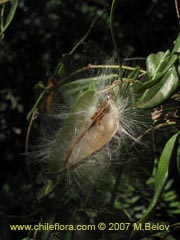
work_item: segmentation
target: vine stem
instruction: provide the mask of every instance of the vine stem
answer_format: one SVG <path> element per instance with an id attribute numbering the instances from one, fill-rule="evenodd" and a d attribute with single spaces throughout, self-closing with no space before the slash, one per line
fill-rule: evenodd
<path id="1" fill-rule="evenodd" d="M 4 3 L 11 1 L 9 0 L 0 0 L 0 5 Z"/>
<path id="2" fill-rule="evenodd" d="M 179 29 L 180 27 L 180 16 L 179 7 L 178 0 L 175 0 L 175 5 L 176 13 L 179 25 Z"/>
<path id="3" fill-rule="evenodd" d="M 44 89 L 40 95 L 39 96 L 30 112 L 27 115 L 27 120 L 29 121 L 33 113 L 38 106 L 41 101 L 48 91 L 53 91 L 54 88 L 59 86 L 60 85 L 66 80 L 75 75 L 88 70 L 93 69 L 101 69 L 105 68 L 114 69 L 119 69 L 119 66 L 117 65 L 96 65 L 88 64 L 88 65 L 77 70 L 73 72 L 67 76 L 61 79 L 56 85 L 54 84 L 50 84 L 46 87 L 41 86 Z M 132 71 L 136 69 L 137 68 L 133 67 L 122 65 L 122 69 L 130 71 Z M 141 77 L 146 74 L 146 71 L 141 69 L 140 68 L 140 73 L 142 73 L 138 76 Z M 130 81 L 132 80 L 130 79 L 129 79 Z M 123 78 L 122 81 L 124 80 Z"/>
<path id="4" fill-rule="evenodd" d="M 27 157 L 28 151 L 29 140 L 30 134 L 34 120 L 37 118 L 38 111 L 37 107 L 33 112 L 31 118 L 30 123 L 29 123 L 26 135 L 25 145 L 25 149 L 26 159 L 25 159 L 27 171 L 31 184 L 32 188 L 32 192 L 35 200 L 37 204 L 38 206 L 39 204 L 36 194 L 35 188 L 35 184 L 31 174 L 31 172 L 27 159 L 28 161 Z"/>
<path id="5" fill-rule="evenodd" d="M 104 69 L 103 68 L 115 69 L 119 69 L 119 66 L 117 65 L 98 65 L 88 64 L 88 65 L 73 72 L 66 77 L 65 77 L 62 79 L 61 80 L 58 84 L 58 85 L 61 84 L 63 84 L 61 83 L 70 77 L 74 76 L 75 75 L 84 71 L 86 71 L 90 69 L 102 69 L 100 68 Z M 136 69 L 135 67 L 125 66 L 126 65 L 121 65 L 121 67 L 122 69 L 132 71 Z M 141 69 L 140 70 L 140 71 L 142 75 L 146 74 L 146 71 Z"/>
<path id="6" fill-rule="evenodd" d="M 100 17 L 102 17 L 102 16 L 105 12 L 107 10 L 104 10 L 101 14 L 101 15 L 96 17 L 92 22 L 88 30 L 85 34 L 80 40 L 79 42 L 78 40 L 78 42 L 69 53 L 69 55 L 73 54 L 76 50 L 85 40 L 91 32 L 95 24 Z"/>
<path id="7" fill-rule="evenodd" d="M 114 25 L 114 13 L 116 2 L 116 0 L 113 0 L 112 2 L 110 16 L 110 22 L 111 34 L 113 42 L 113 43 L 115 50 L 118 62 L 119 68 L 119 79 L 122 80 L 122 67 L 121 60 L 119 52 L 119 48 L 118 47 L 116 35 Z"/>
<path id="8" fill-rule="evenodd" d="M 3 18 L 4 16 L 5 4 L 3 4 L 1 9 L 0 18 L 1 19 L 0 26 L 0 35 L 3 40 L 4 34 L 3 33 L 4 23 Z"/>

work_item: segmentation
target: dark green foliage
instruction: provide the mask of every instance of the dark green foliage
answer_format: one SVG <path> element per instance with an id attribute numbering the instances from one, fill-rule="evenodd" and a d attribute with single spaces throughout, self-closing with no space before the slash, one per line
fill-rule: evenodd
<path id="1" fill-rule="evenodd" d="M 134 159 L 127 164 L 122 165 L 122 173 L 117 166 L 111 167 L 95 190 L 91 192 L 87 199 L 83 195 L 77 200 L 72 199 L 63 206 L 62 202 L 68 197 L 63 191 L 64 179 L 53 177 L 49 180 L 41 164 L 26 166 L 24 159 L 24 149 L 27 126 L 26 117 L 30 120 L 36 108 L 43 114 L 47 96 L 54 91 L 60 99 L 61 103 L 66 99 L 69 104 L 74 104 L 70 96 L 75 96 L 79 94 L 79 90 L 87 91 L 92 80 L 98 79 L 98 71 L 85 71 L 81 68 L 90 64 L 103 64 L 100 58 L 100 54 L 95 50 L 90 53 L 82 43 L 73 54 L 70 50 L 77 45 L 89 28 L 94 19 L 100 16 L 91 30 L 86 40 L 96 42 L 107 54 L 112 54 L 114 50 L 110 32 L 110 2 L 104 1 L 64 1 L 58 0 L 42 1 L 18 1 L 5 2 L 4 25 L 1 29 L 1 35 L 5 37 L 0 42 L 1 111 L 0 139 L 2 152 L 1 160 L 0 223 L 0 240 L 47 240 L 72 240 L 77 239 L 94 240 L 105 239 L 109 240 L 128 239 L 132 236 L 138 239 L 143 239 L 144 234 L 149 240 L 163 239 L 179 239 L 179 211 L 180 197 L 179 187 L 180 173 L 179 120 L 180 115 L 179 104 L 179 63 L 180 41 L 179 36 L 173 46 L 173 41 L 177 38 L 178 28 L 173 2 L 147 0 L 127 1 L 118 3 L 114 11 L 115 28 L 122 58 L 137 56 L 147 57 L 145 62 L 141 60 L 125 60 L 123 65 L 132 67 L 125 76 L 125 82 L 135 96 L 133 100 L 139 108 L 152 113 L 152 123 L 149 131 L 139 138 L 147 146 L 131 146 L 132 142 L 128 142 L 124 145 L 121 153 L 124 161 Z M 98 231 L 94 232 L 22 231 L 9 231 L 9 224 L 36 224 L 40 222 L 71 224 L 87 224 L 103 222 L 144 222 L 145 220 L 172 224 L 170 232 L 148 233 L 137 233 L 129 231 L 102 232 Z M 114 65 L 113 74 L 109 72 L 106 76 L 108 82 L 110 78 L 116 80 L 118 75 L 118 66 Z M 30 139 L 37 139 L 38 122 L 36 118 Z M 53 82 L 54 87 L 47 84 L 48 78 Z M 71 60 L 76 63 L 71 69 Z M 26 169 L 30 169 L 31 180 Z M 140 70 L 147 70 L 146 75 Z M 32 95 L 35 87 L 35 96 Z M 91 60 L 92 55 L 95 60 Z M 75 72 L 80 69 L 80 73 Z"/>
<path id="2" fill-rule="evenodd" d="M 179 66 L 178 68 L 179 61 L 180 39 L 180 34 L 177 39 L 174 47 L 171 53 L 168 49 L 164 54 L 163 52 L 159 52 L 156 54 L 152 54 L 148 57 L 146 62 L 147 68 L 147 75 L 150 80 L 147 80 L 138 90 L 139 92 L 143 92 L 145 90 L 142 97 L 136 105 L 137 107 L 144 108 L 151 108 L 155 107 L 159 105 L 169 98 L 177 89 L 180 85 L 179 72 Z"/>

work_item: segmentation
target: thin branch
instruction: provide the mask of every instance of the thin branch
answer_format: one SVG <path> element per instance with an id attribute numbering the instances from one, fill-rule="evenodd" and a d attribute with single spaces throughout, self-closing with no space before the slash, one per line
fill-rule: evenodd
<path id="1" fill-rule="evenodd" d="M 78 40 L 78 42 L 69 53 L 69 55 L 73 54 L 76 50 L 85 40 L 88 36 L 92 30 L 95 24 L 100 17 L 102 17 L 106 10 L 104 10 L 101 15 L 96 17 L 92 22 L 88 30 L 85 34 L 80 40 L 79 42 Z"/>
<path id="2" fill-rule="evenodd" d="M 28 149 L 29 139 L 30 134 L 34 120 L 37 118 L 38 111 L 37 107 L 33 112 L 31 118 L 27 131 L 25 143 L 25 153 L 27 154 L 28 153 Z"/>
<path id="3" fill-rule="evenodd" d="M 84 71 L 86 71 L 92 69 L 108 69 L 106 68 L 113 69 L 119 69 L 119 66 L 117 65 L 98 65 L 88 64 L 88 65 L 73 72 L 67 76 L 62 79 L 61 80 L 58 84 L 57 82 L 57 85 L 62 84 L 62 82 L 63 82 L 69 78 Z M 122 69 L 132 71 L 136 69 L 137 68 L 133 67 L 122 65 L 122 67 L 121 65 Z M 140 70 L 140 71 L 142 75 L 146 74 L 146 71 L 141 69 Z"/>
<path id="4" fill-rule="evenodd" d="M 34 181 L 32 177 L 31 172 L 28 161 L 27 160 L 28 149 L 30 134 L 34 120 L 37 118 L 38 111 L 37 107 L 32 114 L 31 118 L 27 131 L 25 143 L 25 147 L 26 161 L 26 166 L 29 178 L 31 183 L 33 195 L 35 200 L 37 203 L 38 205 L 38 200 L 36 194 Z"/>
<path id="5" fill-rule="evenodd" d="M 176 125 L 176 122 L 164 122 L 166 123 L 161 123 L 148 129 L 139 136 L 133 140 L 135 140 L 135 142 L 130 146 L 132 147 L 137 143 L 141 141 L 141 139 L 152 131 L 156 130 L 160 130 L 158 129 L 165 127 L 172 126 Z"/>
<path id="6" fill-rule="evenodd" d="M 49 84 L 47 87 L 41 86 L 44 90 L 43 90 L 37 99 L 33 107 L 29 113 L 27 114 L 27 118 L 28 122 L 29 120 L 32 115 L 36 110 L 39 105 L 39 104 L 43 98 L 46 94 L 47 93 L 53 89 L 54 87 L 54 85 L 53 84 Z"/>
<path id="7" fill-rule="evenodd" d="M 4 34 L 3 33 L 4 23 L 3 18 L 4 16 L 5 4 L 3 4 L 1 9 L 0 18 L 0 35 L 3 40 Z"/>
<path id="8" fill-rule="evenodd" d="M 10 1 L 11 0 L 0 0 L 0 4 L 2 4 Z"/>
<path id="9" fill-rule="evenodd" d="M 180 27 L 180 14 L 179 7 L 178 0 L 175 0 L 175 5 L 176 13 L 179 25 L 179 29 Z"/>
<path id="10" fill-rule="evenodd" d="M 114 13 L 116 2 L 116 0 L 113 0 L 112 2 L 110 16 L 110 22 L 111 34 L 115 50 L 117 56 L 119 71 L 119 79 L 122 80 L 122 67 L 120 55 L 118 46 L 117 41 L 118 43 L 116 33 L 115 34 L 114 22 Z"/>

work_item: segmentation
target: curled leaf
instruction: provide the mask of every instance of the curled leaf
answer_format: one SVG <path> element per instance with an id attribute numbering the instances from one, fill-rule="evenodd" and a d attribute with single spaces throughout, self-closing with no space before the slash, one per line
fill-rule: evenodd
<path id="1" fill-rule="evenodd" d="M 147 69 L 147 75 L 150 77 L 148 78 L 152 78 L 152 80 L 155 80 L 159 78 L 162 74 L 169 60 L 170 56 L 170 52 L 168 49 L 165 53 L 163 52 L 158 52 L 157 54 L 153 54 L 155 53 L 149 55 L 146 61 Z"/>
<path id="2" fill-rule="evenodd" d="M 171 96 L 175 90 L 179 87 L 180 83 L 180 80 L 175 67 L 171 67 L 166 73 L 160 80 L 159 82 L 150 88 L 146 90 L 142 97 L 141 98 L 136 104 L 137 107 L 140 108 L 146 109 L 155 107 L 161 104 Z"/>

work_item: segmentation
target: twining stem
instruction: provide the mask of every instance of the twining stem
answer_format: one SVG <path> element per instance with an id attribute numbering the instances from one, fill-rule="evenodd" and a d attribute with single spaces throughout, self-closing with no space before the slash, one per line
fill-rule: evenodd
<path id="1" fill-rule="evenodd" d="M 176 122 L 164 122 L 166 123 L 161 123 L 148 129 L 134 140 L 136 141 L 130 146 L 133 147 L 136 143 L 140 142 L 143 137 L 152 131 L 157 130 L 164 127 L 176 125 Z"/>
<path id="2" fill-rule="evenodd" d="M 28 150 L 29 138 L 31 129 L 34 121 L 37 117 L 38 111 L 37 107 L 33 112 L 32 115 L 29 125 L 27 130 L 25 144 L 25 152 L 27 155 Z"/>
<path id="3" fill-rule="evenodd" d="M 3 18 L 4 16 L 5 4 L 3 4 L 1 9 L 0 18 L 0 35 L 2 39 L 4 35 L 3 34 L 4 23 Z"/>
<path id="4" fill-rule="evenodd" d="M 53 84 L 49 84 L 46 88 L 45 86 L 44 89 L 42 93 L 39 96 L 30 112 L 29 112 L 27 116 L 27 120 L 29 120 L 31 116 L 34 111 L 38 106 L 41 101 L 46 94 L 47 92 L 51 91 L 55 88 L 56 88 L 60 85 L 66 80 L 71 77 L 77 74 L 90 69 L 101 69 L 105 68 L 114 69 L 119 69 L 119 66 L 117 65 L 96 65 L 88 64 L 88 65 L 84 67 L 73 72 L 64 78 L 60 80 L 57 84 L 51 85 Z M 123 64 L 122 69 L 132 71 L 136 69 L 135 67 L 124 66 Z M 146 71 L 140 69 L 141 74 L 138 76 L 142 76 L 147 73 L 146 72 Z M 132 81 L 135 82 L 135 80 Z"/>
<path id="5" fill-rule="evenodd" d="M 117 39 L 114 26 L 114 11 L 116 3 L 116 0 L 113 0 L 112 2 L 110 16 L 110 22 L 111 34 L 115 50 L 117 57 L 118 63 L 119 75 L 119 79 L 122 80 L 122 67 L 120 55 L 118 46 L 117 41 L 118 43 Z"/>
<path id="6" fill-rule="evenodd" d="M 102 68 L 107 69 L 107 68 L 112 69 L 119 69 L 119 66 L 117 65 L 96 65 L 88 64 L 88 65 L 73 72 L 64 78 L 60 80 L 60 82 L 56 84 L 58 85 L 62 84 L 65 80 L 75 75 L 87 70 L 92 69 L 104 69 Z M 121 67 L 123 68 L 121 69 L 128 70 L 132 71 L 136 69 L 137 68 L 133 67 L 122 65 Z M 147 71 L 140 69 L 141 74 L 143 74 L 143 75 L 147 73 L 145 72 Z"/>
<path id="7" fill-rule="evenodd" d="M 175 6 L 177 18 L 179 23 L 179 28 L 180 26 L 180 14 L 179 9 L 178 0 L 175 0 Z"/>
<path id="8" fill-rule="evenodd" d="M 54 86 L 50 84 L 51 85 L 49 85 L 45 88 L 44 89 L 39 96 L 30 112 L 29 112 L 27 116 L 27 120 L 31 119 L 30 118 L 36 110 L 36 109 L 41 101 L 48 91 L 52 90 L 54 87 Z"/>
<path id="9" fill-rule="evenodd" d="M 37 107 L 33 112 L 31 118 L 27 131 L 26 135 L 25 146 L 26 161 L 26 165 L 27 171 L 31 184 L 32 188 L 32 192 L 35 200 L 37 204 L 39 204 L 36 194 L 35 187 L 34 187 L 35 185 L 33 177 L 32 179 L 31 171 L 29 167 L 29 164 L 27 160 L 28 149 L 29 141 L 30 134 L 32 127 L 33 124 L 35 119 L 37 118 L 38 111 Z"/>
<path id="10" fill-rule="evenodd" d="M 2 4 L 10 1 L 11 0 L 0 0 L 0 4 Z"/>
<path id="11" fill-rule="evenodd" d="M 105 12 L 105 10 L 104 10 L 101 15 L 96 17 L 92 22 L 88 30 L 85 34 L 80 40 L 79 42 L 78 40 L 78 42 L 69 53 L 69 55 L 73 54 L 79 46 L 83 43 L 90 33 L 98 19 L 101 17 L 102 17 L 102 16 Z"/>
<path id="12" fill-rule="evenodd" d="M 89 68 L 113 68 L 117 69 L 120 67 L 117 65 L 93 65 L 89 64 L 89 66 L 88 64 Z M 122 65 L 122 69 L 128 70 L 132 70 L 132 71 L 136 69 L 137 68 L 133 67 Z M 145 74 L 147 72 L 144 70 L 140 69 L 140 72 Z"/>

